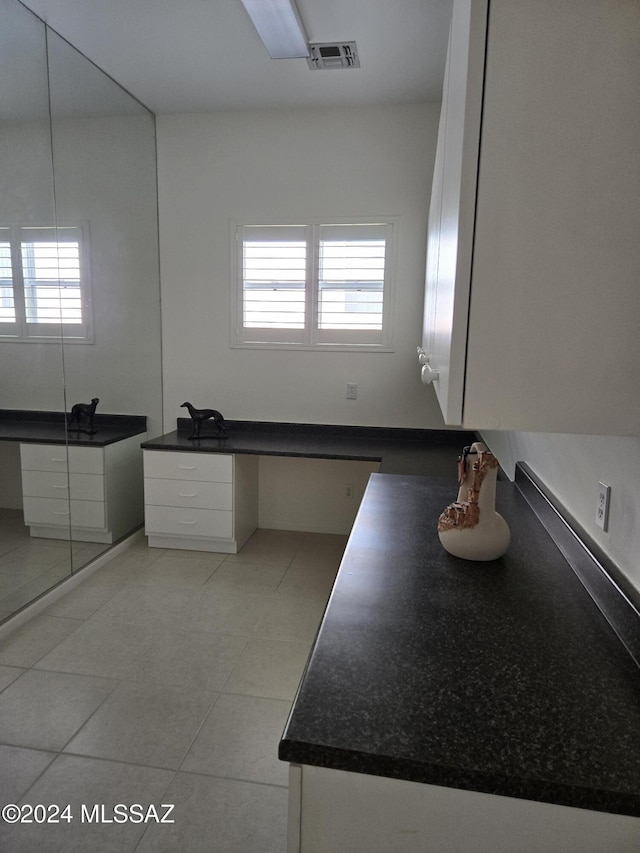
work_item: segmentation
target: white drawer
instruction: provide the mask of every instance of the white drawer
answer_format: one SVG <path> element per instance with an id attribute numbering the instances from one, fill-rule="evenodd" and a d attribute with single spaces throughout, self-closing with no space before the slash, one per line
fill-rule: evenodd
<path id="1" fill-rule="evenodd" d="M 166 507 L 146 505 L 145 510 L 145 530 L 147 534 L 176 535 L 202 539 L 211 538 L 223 538 L 230 539 L 233 535 L 233 515 L 232 511 Z"/>
<path id="2" fill-rule="evenodd" d="M 25 524 L 30 525 L 57 526 L 66 527 L 70 522 L 72 527 L 105 530 L 105 506 L 103 502 L 95 501 L 69 501 L 62 499 L 31 497 L 24 497 L 23 501 L 24 517 Z"/>
<path id="3" fill-rule="evenodd" d="M 169 451 L 149 451 L 145 450 L 143 454 L 144 460 L 144 477 L 151 478 L 206 481 L 215 482 L 232 483 L 233 477 L 233 455 L 191 452 L 186 453 Z"/>
<path id="4" fill-rule="evenodd" d="M 233 487 L 231 483 L 146 478 L 144 485 L 146 505 L 182 507 L 193 507 L 207 509 L 233 510 Z"/>
<path id="5" fill-rule="evenodd" d="M 78 473 L 97 474 L 103 475 L 104 471 L 103 452 L 102 448 L 82 447 L 71 446 L 67 448 L 62 445 L 28 444 L 20 444 L 22 470 L 49 471 L 67 471 L 67 460 L 70 471 Z"/>
<path id="6" fill-rule="evenodd" d="M 67 448 L 61 445 L 20 444 L 21 466 L 22 470 L 47 471 L 67 471 L 68 458 L 67 453 Z"/>
<path id="7" fill-rule="evenodd" d="M 104 452 L 103 448 L 95 448 L 71 446 L 68 448 L 69 456 L 69 468 L 70 472 L 90 474 L 104 474 Z"/>
<path id="8" fill-rule="evenodd" d="M 22 483 L 23 495 L 31 497 L 64 498 L 68 496 L 76 500 L 104 501 L 104 478 L 97 474 L 86 474 L 70 473 L 68 477 L 66 473 L 43 471 L 22 470 Z"/>

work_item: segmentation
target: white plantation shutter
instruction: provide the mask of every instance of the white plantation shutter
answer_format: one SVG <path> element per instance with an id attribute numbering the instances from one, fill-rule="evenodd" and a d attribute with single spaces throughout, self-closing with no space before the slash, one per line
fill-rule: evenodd
<path id="1" fill-rule="evenodd" d="M 387 265 L 386 250 L 391 238 L 391 225 L 371 223 L 369 224 L 319 226 L 318 257 L 318 335 L 319 341 L 371 344 L 381 344 L 384 329 L 385 287 Z"/>
<path id="2" fill-rule="evenodd" d="M 89 325 L 87 287 L 84 258 L 85 244 L 82 227 L 22 227 L 0 228 L 0 334 L 19 339 L 59 339 L 62 334 L 68 339 L 85 340 L 89 338 Z"/>
<path id="3" fill-rule="evenodd" d="M 9 331 L 15 327 L 16 317 L 15 297 L 14 292 L 11 235 L 10 229 L 2 227 L 0 231 L 0 334 L 4 331 Z"/>
<path id="4" fill-rule="evenodd" d="M 78 324 L 82 322 L 82 304 L 80 282 L 80 247 L 77 228 L 55 229 L 21 229 L 21 250 L 26 319 L 27 324 Z"/>
<path id="5" fill-rule="evenodd" d="M 301 341 L 306 324 L 307 245 L 308 241 L 307 229 L 301 226 L 243 227 L 242 232 L 242 326 L 244 330 L 256 330 L 247 334 L 246 339 L 255 338 L 276 342 L 283 340 Z"/>
<path id="6" fill-rule="evenodd" d="M 389 346 L 393 223 L 370 222 L 342 224 L 314 224 L 303 226 L 238 226 L 235 237 L 237 252 L 235 345 L 281 345 L 325 348 L 350 347 L 382 348 Z"/>

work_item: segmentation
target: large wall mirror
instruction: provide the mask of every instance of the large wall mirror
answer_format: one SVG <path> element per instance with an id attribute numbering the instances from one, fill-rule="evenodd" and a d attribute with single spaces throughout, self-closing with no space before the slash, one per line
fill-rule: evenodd
<path id="1" fill-rule="evenodd" d="M 99 398 L 97 414 L 146 416 L 148 435 L 162 433 L 162 383 L 155 132 L 155 121 L 152 114 L 16 0 L 0 0 L 0 271 L 0 413 L 59 412 L 64 425 L 73 404 Z M 112 546 L 112 542 L 90 541 L 69 524 L 67 535 L 58 539 L 32 535 L 24 523 L 20 442 L 0 439 L 0 622 Z M 27 245 L 34 253 L 47 244 L 55 244 L 58 268 L 40 290 L 26 288 Z M 141 497 L 142 483 L 135 480 L 125 487 L 109 485 L 110 514 L 127 517 L 126 504 Z M 36 324 L 28 302 L 30 292 L 37 293 L 44 318 Z M 16 313 L 23 315 L 25 334 L 19 335 L 11 330 Z M 118 539 L 127 525 L 119 520 Z M 74 434 L 66 432 L 67 444 L 73 444 Z"/>

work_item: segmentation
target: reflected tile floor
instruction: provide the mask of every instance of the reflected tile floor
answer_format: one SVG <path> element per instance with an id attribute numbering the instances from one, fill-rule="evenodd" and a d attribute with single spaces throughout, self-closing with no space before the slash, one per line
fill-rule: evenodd
<path id="1" fill-rule="evenodd" d="M 188 853 L 286 853 L 287 767 L 277 759 L 278 742 L 346 544 L 346 536 L 258 530 L 238 555 L 155 549 L 136 543 L 0 643 L 0 803 L 60 807 L 58 823 L 10 825 L 0 821 L 0 849 L 13 851 L 124 853 L 179 850 Z M 114 804 L 150 806 L 174 805 L 168 823 L 157 823 L 151 811 L 148 823 Z"/>
<path id="2" fill-rule="evenodd" d="M 5 618 L 50 588 L 70 573 L 72 554 L 74 566 L 83 565 L 105 550 L 105 545 L 93 543 L 78 542 L 30 537 L 29 528 L 24 523 L 22 510 L 0 508 L 0 620 Z"/>

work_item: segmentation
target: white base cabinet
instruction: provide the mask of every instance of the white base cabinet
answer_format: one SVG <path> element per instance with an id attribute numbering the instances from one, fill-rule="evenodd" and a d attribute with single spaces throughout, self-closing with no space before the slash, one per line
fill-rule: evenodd
<path id="1" fill-rule="evenodd" d="M 290 765 L 288 853 L 391 853 L 546 853 L 601 853 L 605 851 L 636 853 L 640 846 L 640 818 L 581 809 L 318 767 Z"/>
<path id="2" fill-rule="evenodd" d="M 144 450 L 145 528 L 150 547 L 156 547 L 236 553 L 257 528 L 258 456 L 170 451 Z"/>
<path id="3" fill-rule="evenodd" d="M 24 521 L 30 527 L 30 536 L 111 544 L 143 522 L 142 458 L 140 444 L 145 435 L 137 435 L 102 447 L 71 446 L 29 443 L 21 443 L 20 449 Z"/>

